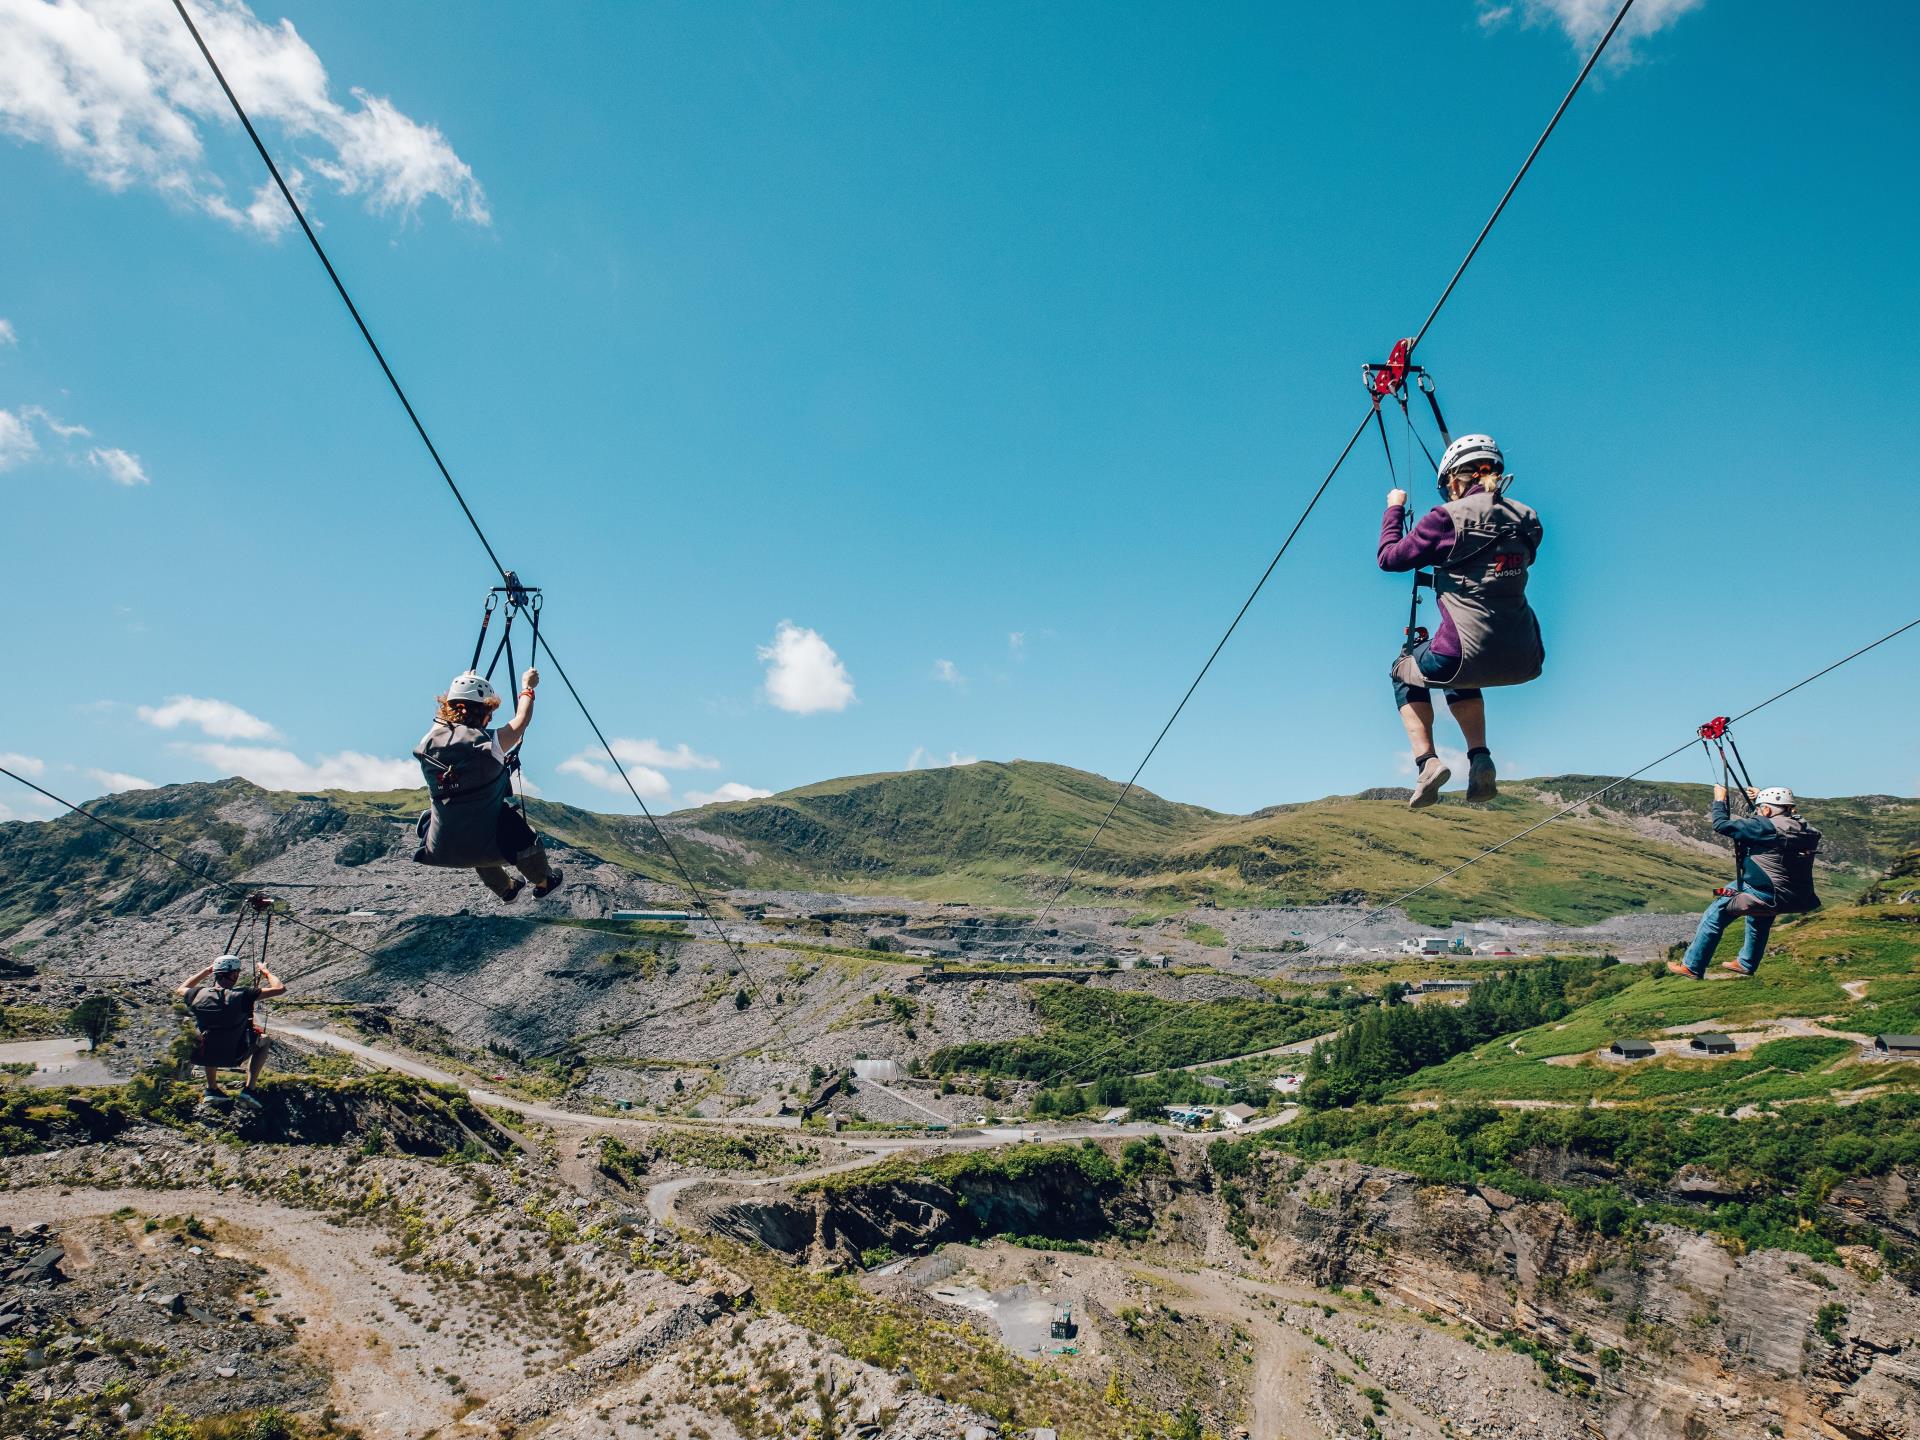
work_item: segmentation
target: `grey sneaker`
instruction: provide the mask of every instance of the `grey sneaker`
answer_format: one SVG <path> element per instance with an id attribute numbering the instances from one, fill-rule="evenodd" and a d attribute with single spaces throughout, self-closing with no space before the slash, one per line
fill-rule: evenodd
<path id="1" fill-rule="evenodd" d="M 1409 808 L 1415 810 L 1429 807 L 1440 798 L 1440 790 L 1452 777 L 1452 773 L 1437 757 L 1427 761 L 1421 770 L 1408 803 Z"/>
<path id="2" fill-rule="evenodd" d="M 1489 801 L 1497 796 L 1497 779 L 1495 766 L 1491 754 L 1476 754 L 1470 758 L 1468 783 L 1465 798 L 1472 803 Z"/>

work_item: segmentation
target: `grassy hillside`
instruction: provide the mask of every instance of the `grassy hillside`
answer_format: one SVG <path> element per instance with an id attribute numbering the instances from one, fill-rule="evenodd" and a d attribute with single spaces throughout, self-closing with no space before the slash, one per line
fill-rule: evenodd
<path id="1" fill-rule="evenodd" d="M 1876 1062 L 1855 1037 L 1920 1029 L 1920 912 L 1913 905 L 1838 907 L 1777 926 L 1772 947 L 1757 977 L 1695 982 L 1648 967 L 1635 983 L 1574 1010 L 1565 1017 L 1488 1043 L 1414 1076 L 1394 1097 L 1406 1100 L 1606 1101 L 1731 1107 L 1865 1090 L 1920 1090 L 1920 1064 L 1910 1061 Z M 1614 1038 L 1673 1039 L 1675 1028 L 1705 1023 L 1745 1042 L 1734 1056 L 1701 1059 L 1684 1051 L 1622 1066 L 1598 1055 Z M 1738 951 L 1738 930 L 1723 940 L 1723 958 Z"/>
<path id="2" fill-rule="evenodd" d="M 686 813 L 673 823 L 747 846 L 751 861 L 702 847 L 701 862 L 736 880 L 783 883 L 802 875 L 837 887 L 1009 898 L 1063 874 L 1120 790 L 1113 781 L 1063 767 L 1030 762 L 984 763 L 935 771 L 856 777 Z M 1348 796 L 1230 816 L 1136 792 L 1128 797 L 1076 878 L 1073 899 L 1093 903 L 1179 903 L 1207 897 L 1223 904 L 1282 905 L 1381 900 L 1473 856 L 1605 783 L 1602 777 L 1574 776 L 1510 784 L 1498 802 L 1482 808 L 1453 803 L 1420 815 L 1406 811 L 1403 796 Z M 1411 902 L 1414 918 L 1434 922 L 1494 915 L 1579 923 L 1635 911 L 1690 911 L 1728 873 L 1728 852 L 1707 826 L 1707 787 L 1631 782 L 1610 793 L 1604 806 L 1556 822 Z M 1920 801 L 1872 796 L 1807 802 L 1806 810 L 1828 835 L 1829 890 L 1838 900 L 1849 897 L 1920 835 Z"/>

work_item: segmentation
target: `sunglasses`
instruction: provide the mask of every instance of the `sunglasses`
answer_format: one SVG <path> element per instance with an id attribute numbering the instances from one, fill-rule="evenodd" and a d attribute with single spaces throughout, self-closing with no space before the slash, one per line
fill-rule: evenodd
<path id="1" fill-rule="evenodd" d="M 1493 462 L 1485 460 L 1465 463 L 1455 467 L 1451 473 L 1455 475 L 1464 475 L 1475 478 L 1481 478 L 1500 473 L 1500 466 Z"/>

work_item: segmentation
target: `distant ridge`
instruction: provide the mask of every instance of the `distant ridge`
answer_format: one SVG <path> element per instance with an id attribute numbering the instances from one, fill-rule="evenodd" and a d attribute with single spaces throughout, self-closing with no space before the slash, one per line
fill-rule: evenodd
<path id="1" fill-rule="evenodd" d="M 898 894 L 1030 908 L 1062 873 L 1119 791 L 1113 780 L 1048 762 L 983 762 L 963 766 L 836 778 L 762 798 L 676 812 L 662 823 L 703 884 Z M 1165 910 L 1206 900 L 1225 905 L 1281 906 L 1379 902 L 1467 859 L 1606 781 L 1604 777 L 1572 775 L 1506 783 L 1494 805 L 1476 808 L 1451 799 L 1431 812 L 1408 813 L 1403 792 L 1372 791 L 1230 815 L 1135 791 L 1115 816 L 1076 882 L 1073 901 Z M 1587 813 L 1568 817 L 1466 871 L 1409 907 L 1420 921 L 1501 917 L 1583 924 L 1626 913 L 1692 911 L 1729 872 L 1729 853 L 1707 827 L 1705 786 L 1628 782 Z M 131 792 L 98 802 L 102 811 L 159 843 L 196 851 L 212 872 L 230 876 L 320 833 L 376 855 L 408 842 L 394 822 L 410 822 L 424 802 L 420 792 L 287 794 L 232 779 Z M 192 888 L 193 881 L 73 816 L 50 822 L 0 824 L 0 933 L 84 898 L 118 913 L 142 913 Z M 1920 800 L 1873 795 L 1806 800 L 1834 867 L 1822 887 L 1835 899 L 1852 897 L 1920 842 Z M 656 839 L 640 820 L 536 799 L 529 812 L 544 834 L 656 879 L 670 878 Z M 259 815 L 244 825 L 234 816 L 255 806 Z"/>

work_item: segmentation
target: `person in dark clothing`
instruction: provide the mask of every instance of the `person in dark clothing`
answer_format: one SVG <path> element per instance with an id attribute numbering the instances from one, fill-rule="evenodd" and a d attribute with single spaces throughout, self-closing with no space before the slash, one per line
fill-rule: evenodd
<path id="1" fill-rule="evenodd" d="M 177 987 L 176 995 L 185 1000 L 198 1028 L 193 1061 L 203 1069 L 208 1097 L 225 1097 L 218 1083 L 218 1069 L 246 1067 L 248 1075 L 239 1097 L 250 1104 L 259 1104 L 253 1093 L 267 1058 L 268 1042 L 264 1031 L 254 1020 L 256 1002 L 285 993 L 286 986 L 274 977 L 264 962 L 258 966 L 254 985 L 242 986 L 238 983 L 243 962 L 231 954 L 221 956 Z"/>
<path id="2" fill-rule="evenodd" d="M 1443 500 L 1405 534 L 1407 491 L 1390 490 L 1380 529 L 1376 563 L 1393 573 L 1431 568 L 1441 622 L 1431 639 L 1415 642 L 1411 635 L 1391 669 L 1395 700 L 1414 754 L 1416 777 L 1410 808 L 1431 806 L 1452 774 L 1434 751 L 1431 687 L 1445 686 L 1448 706 L 1469 747 L 1468 801 L 1485 802 L 1497 794 L 1496 770 L 1487 743 L 1482 687 L 1525 683 L 1540 674 L 1545 659 L 1539 624 L 1525 597 L 1527 577 L 1544 533 L 1537 513 L 1508 497 L 1503 453 L 1489 436 L 1468 434 L 1450 444 L 1440 462 L 1439 487 Z"/>
<path id="3" fill-rule="evenodd" d="M 1738 870 L 1737 883 L 1723 890 L 1707 908 L 1683 960 L 1668 962 L 1669 972 L 1701 980 L 1728 923 L 1736 917 L 1745 919 L 1745 938 L 1737 959 L 1723 962 L 1723 968 L 1745 977 L 1755 973 L 1763 956 L 1775 916 L 1785 913 L 1803 913 L 1818 908 L 1821 902 L 1815 892 L 1813 866 L 1821 833 L 1799 818 L 1792 791 L 1782 787 L 1747 792 L 1755 807 L 1752 816 L 1736 819 L 1730 815 L 1726 786 L 1716 786 L 1710 814 L 1714 830 L 1734 841 Z"/>
<path id="4" fill-rule="evenodd" d="M 412 858 L 420 864 L 474 869 L 486 887 L 505 903 L 512 903 L 531 880 L 536 899 L 550 894 L 562 884 L 562 871 L 551 866 L 543 845 L 519 809 L 511 804 L 511 753 L 520 746 L 530 725 L 539 673 L 530 667 L 524 674 L 513 719 L 496 732 L 487 726 L 501 700 L 485 677 L 470 671 L 455 677 L 446 694 L 439 697 L 436 722 L 413 752 L 426 778 L 431 804 L 417 824 L 422 843 Z M 507 873 L 508 863 L 520 871 L 524 879 Z"/>

